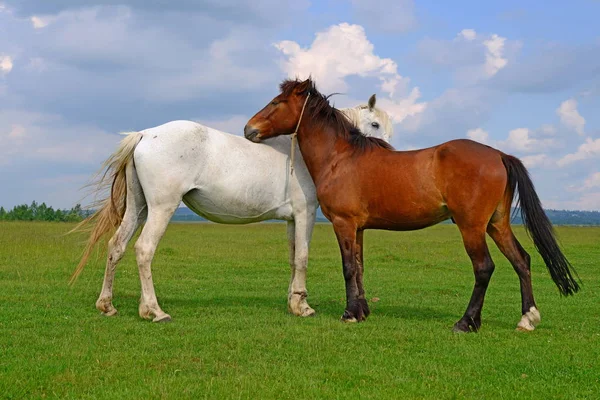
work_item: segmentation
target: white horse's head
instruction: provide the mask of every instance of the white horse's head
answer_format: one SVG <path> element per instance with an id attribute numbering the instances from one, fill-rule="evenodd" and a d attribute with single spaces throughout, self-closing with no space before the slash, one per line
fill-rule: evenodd
<path id="1" fill-rule="evenodd" d="M 373 94 L 366 105 L 364 104 L 351 108 L 346 108 L 340 110 L 348 117 L 350 121 L 358 127 L 364 135 L 369 136 L 378 137 L 389 143 L 393 134 L 393 125 L 390 116 L 384 111 L 376 107 L 376 95 Z"/>

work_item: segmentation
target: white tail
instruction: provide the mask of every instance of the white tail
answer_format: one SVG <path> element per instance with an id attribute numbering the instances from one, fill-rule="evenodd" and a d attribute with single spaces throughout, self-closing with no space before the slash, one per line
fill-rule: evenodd
<path id="1" fill-rule="evenodd" d="M 122 139 L 117 150 L 105 161 L 97 174 L 92 185 L 96 186 L 95 192 L 97 193 L 110 187 L 110 195 L 106 198 L 95 203 L 91 207 L 98 209 L 95 213 L 77 225 L 70 233 L 83 230 L 89 226 L 91 233 L 80 261 L 70 279 L 70 284 L 74 283 L 84 268 L 94 247 L 103 236 L 113 230 L 120 224 L 125 211 L 127 187 L 126 167 L 131 160 L 135 149 L 142 137 L 142 132 L 125 133 L 126 137 Z"/>

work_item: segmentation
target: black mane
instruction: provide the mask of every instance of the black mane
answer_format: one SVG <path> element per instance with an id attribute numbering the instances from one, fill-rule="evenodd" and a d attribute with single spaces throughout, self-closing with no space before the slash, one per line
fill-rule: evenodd
<path id="1" fill-rule="evenodd" d="M 361 151 L 374 148 L 382 148 L 394 150 L 392 146 L 382 139 L 364 135 L 342 112 L 329 104 L 329 97 L 322 94 L 318 91 L 312 79 L 309 79 L 309 84 L 308 88 L 304 93 L 310 94 L 306 107 L 305 114 L 315 122 L 333 128 L 337 136 L 346 139 L 352 146 Z M 289 97 L 297 86 L 304 82 L 297 80 L 285 80 L 280 84 L 281 94 L 285 97 Z"/>

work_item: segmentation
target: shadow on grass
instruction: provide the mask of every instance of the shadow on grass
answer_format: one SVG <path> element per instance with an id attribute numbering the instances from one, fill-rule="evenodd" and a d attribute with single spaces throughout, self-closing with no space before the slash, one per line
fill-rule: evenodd
<path id="1" fill-rule="evenodd" d="M 167 295 L 159 298 L 159 303 L 167 312 L 172 311 L 181 315 L 193 313 L 199 309 L 215 308 L 237 310 L 241 308 L 263 309 L 265 312 L 279 310 L 283 313 L 287 313 L 287 300 L 285 296 L 268 295 L 248 295 L 222 294 L 224 295 L 196 296 L 187 297 Z M 401 320 L 422 321 L 447 321 L 452 324 L 462 317 L 462 312 L 452 313 L 442 309 L 424 306 L 402 305 L 387 305 L 379 303 L 369 303 L 371 310 L 371 318 L 388 318 Z M 315 309 L 317 316 L 322 316 L 326 318 L 339 319 L 344 310 L 344 302 L 339 300 L 324 300 L 311 302 L 309 297 L 309 304 Z M 499 330 L 514 329 L 519 319 L 516 315 L 514 321 L 505 319 L 487 318 L 483 315 L 483 330 Z M 120 296 L 119 306 L 126 308 L 137 307 L 139 297 L 131 294 Z"/>
<path id="2" fill-rule="evenodd" d="M 262 307 L 271 309 L 281 307 L 286 307 L 286 298 L 282 296 L 231 295 L 221 295 L 217 296 L 180 297 L 166 296 L 158 301 L 173 307 L 196 309 L 200 307 L 230 307 L 230 308 L 251 306 L 254 307 Z"/>

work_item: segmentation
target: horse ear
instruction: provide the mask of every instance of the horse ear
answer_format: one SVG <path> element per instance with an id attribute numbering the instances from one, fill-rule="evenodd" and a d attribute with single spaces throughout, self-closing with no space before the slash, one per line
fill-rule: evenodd
<path id="1" fill-rule="evenodd" d="M 375 106 L 376 102 L 376 94 L 374 94 L 369 98 L 368 102 L 368 106 L 371 111 Z"/>
<path id="2" fill-rule="evenodd" d="M 309 90 L 312 82 L 311 83 L 311 78 L 309 78 L 307 79 L 296 86 L 296 88 L 295 92 L 299 94 L 300 93 L 304 93 Z"/>

